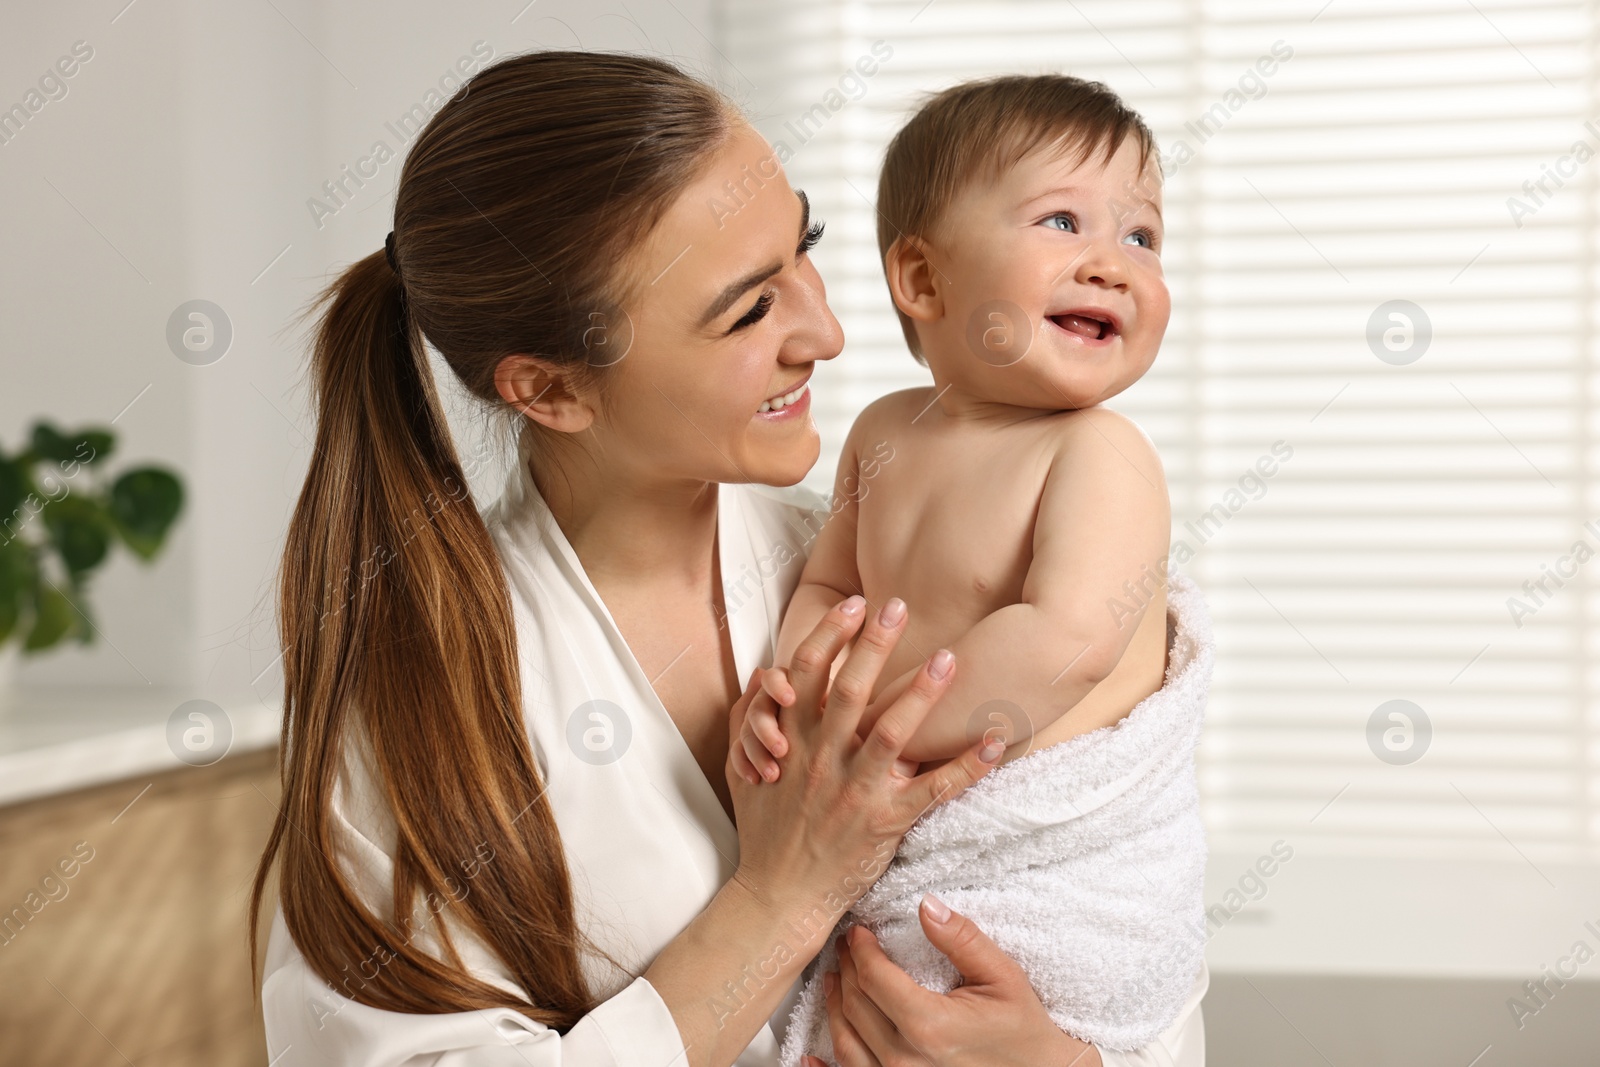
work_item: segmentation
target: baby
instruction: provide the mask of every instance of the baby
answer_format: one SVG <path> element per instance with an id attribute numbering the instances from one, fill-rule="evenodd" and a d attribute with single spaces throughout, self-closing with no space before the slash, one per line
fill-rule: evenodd
<path id="1" fill-rule="evenodd" d="M 928 987 L 944 992 L 959 978 L 920 933 L 916 904 L 930 890 L 972 919 L 1023 965 L 1053 1018 L 1069 1033 L 1108 1049 L 1141 1048 L 1175 1020 L 1200 969 L 1204 939 L 1201 893 L 1205 850 L 1192 766 L 1211 668 L 1210 624 L 1198 591 L 1169 562 L 1170 504 L 1158 451 L 1134 421 L 1103 406 L 1153 365 L 1171 309 L 1162 269 L 1161 176 L 1153 137 L 1143 120 L 1104 85 L 1066 76 L 1008 76 L 960 85 L 932 97 L 890 142 L 878 190 L 878 238 L 888 285 L 909 347 L 935 384 L 885 395 L 864 409 L 849 432 L 838 467 L 834 515 L 820 532 L 782 624 L 774 663 L 784 664 L 830 606 L 857 592 L 877 611 L 900 597 L 911 618 L 881 675 L 861 727 L 863 737 L 937 648 L 956 653 L 956 678 L 903 751 L 926 769 L 988 738 L 1006 743 L 999 769 L 913 827 L 885 874 L 839 925 L 868 924 L 892 959 Z M 795 699 L 783 669 L 771 669 L 741 741 L 764 778 L 775 779 L 784 744 L 774 706 Z M 784 1063 L 830 1052 L 819 974 L 834 964 L 831 945 L 811 971 L 785 1040 Z"/>

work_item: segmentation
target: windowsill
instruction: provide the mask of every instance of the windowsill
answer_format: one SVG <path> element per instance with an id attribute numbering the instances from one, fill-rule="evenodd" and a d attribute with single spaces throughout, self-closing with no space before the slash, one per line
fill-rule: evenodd
<path id="1" fill-rule="evenodd" d="M 186 767 L 168 744 L 168 720 L 179 706 L 194 697 L 190 692 L 140 686 L 136 687 L 74 687 L 23 689 L 13 694 L 11 705 L 0 711 L 0 804 L 18 803 L 138 775 L 158 773 Z M 278 706 L 246 699 L 222 704 L 233 731 L 229 754 L 274 746 L 279 738 L 280 715 Z"/>
<path id="2" fill-rule="evenodd" d="M 1538 868 L 1512 854 L 1507 860 L 1297 854 L 1264 881 L 1265 892 L 1221 922 L 1208 925 L 1207 961 L 1216 974 L 1247 974 L 1508 979 L 1514 986 L 1571 953 L 1575 942 L 1600 943 L 1600 865 L 1539 863 Z M 1208 907 L 1219 904 L 1259 857 L 1214 852 L 1208 864 L 1205 901 Z M 1600 978 L 1589 966 L 1579 977 Z"/>

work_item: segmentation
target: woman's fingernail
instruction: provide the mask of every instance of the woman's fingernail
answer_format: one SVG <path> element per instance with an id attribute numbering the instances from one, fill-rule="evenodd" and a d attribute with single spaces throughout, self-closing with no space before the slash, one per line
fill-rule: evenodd
<path id="1" fill-rule="evenodd" d="M 941 649 L 934 654 L 930 661 L 929 668 L 930 676 L 937 680 L 941 680 L 947 676 L 953 664 L 954 656 L 948 649 Z"/>
<path id="2" fill-rule="evenodd" d="M 987 764 L 996 762 L 1005 747 L 1001 741 L 991 740 L 980 749 L 979 756 L 980 761 Z"/>
<path id="3" fill-rule="evenodd" d="M 836 972 L 829 971 L 824 973 L 823 982 L 824 996 L 831 996 L 836 988 L 838 978 Z"/>
<path id="4" fill-rule="evenodd" d="M 891 628 L 899 623 L 905 614 L 906 606 L 902 599 L 895 597 L 886 602 L 879 613 L 879 624 L 886 628 Z"/>
<path id="5" fill-rule="evenodd" d="M 941 924 L 947 921 L 951 915 L 951 910 L 945 903 L 932 893 L 928 892 L 922 898 L 922 905 L 934 921 Z"/>
<path id="6" fill-rule="evenodd" d="M 865 599 L 859 595 L 853 595 L 839 604 L 839 610 L 844 614 L 848 616 L 854 616 L 859 614 L 863 611 L 865 604 Z"/>

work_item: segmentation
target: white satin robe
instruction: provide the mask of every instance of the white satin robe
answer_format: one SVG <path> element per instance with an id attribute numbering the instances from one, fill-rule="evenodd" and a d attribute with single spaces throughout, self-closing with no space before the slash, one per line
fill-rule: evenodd
<path id="1" fill-rule="evenodd" d="M 429 1015 L 394 1013 L 365 1006 L 330 987 L 308 967 L 277 912 L 269 938 L 262 992 L 269 1060 L 277 1067 L 669 1067 L 688 1062 L 676 1024 L 654 987 L 641 975 L 650 962 L 707 904 L 737 866 L 738 835 L 686 743 L 667 713 L 528 474 L 526 445 L 501 497 L 484 515 L 506 570 L 517 629 L 525 720 L 567 855 L 583 931 L 628 968 L 627 975 L 586 954 L 581 962 L 602 1002 L 563 1036 L 508 1009 Z M 811 490 L 727 483 L 719 485 L 717 526 L 721 573 L 738 678 L 770 663 L 781 616 L 827 508 L 827 499 Z M 353 741 L 333 796 L 333 828 L 339 861 L 364 897 L 389 915 L 395 827 L 365 763 L 362 744 Z M 776 1067 L 782 1030 L 799 982 L 737 1061 L 739 1067 Z M 452 923 L 451 934 L 469 967 L 487 981 L 518 990 L 503 966 L 479 941 Z M 1203 1051 L 1174 1058 L 1153 1048 L 1124 1059 L 1105 1053 L 1107 1067 L 1192 1067 Z M 1198 1049 L 1199 1012 L 1188 1010 L 1168 1036 Z M 340 983 L 345 989 L 359 989 L 360 977 Z"/>

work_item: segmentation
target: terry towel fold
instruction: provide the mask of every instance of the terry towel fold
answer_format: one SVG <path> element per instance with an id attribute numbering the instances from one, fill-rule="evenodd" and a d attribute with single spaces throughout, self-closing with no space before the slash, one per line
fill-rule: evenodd
<path id="1" fill-rule="evenodd" d="M 909 831 L 884 874 L 843 919 L 812 966 L 785 1033 L 780 1063 L 793 1067 L 804 1053 L 834 1063 L 820 976 L 837 965 L 834 937 L 857 924 L 873 931 L 889 957 L 925 987 L 943 994 L 960 983 L 954 967 L 925 938 L 917 915 L 921 897 L 929 890 L 970 918 L 1021 965 L 1054 1021 L 1072 1035 L 1108 1050 L 1133 1050 L 1150 1043 L 1178 1016 L 1201 964 L 1205 940 L 1203 909 L 1204 841 L 1193 762 L 1212 674 L 1214 644 L 1208 608 L 1196 584 L 1168 564 L 1168 661 L 1162 688 L 1142 701 L 1121 722 L 1030 753 L 996 769 L 954 799 L 932 810 Z"/>

